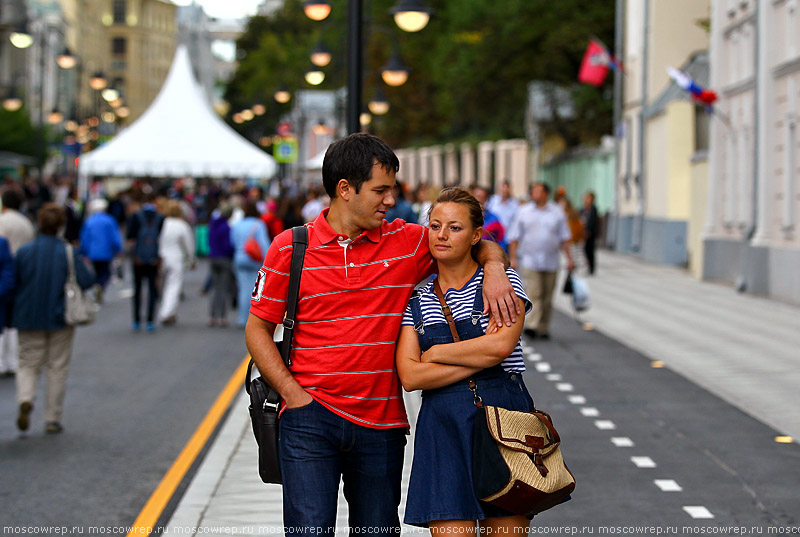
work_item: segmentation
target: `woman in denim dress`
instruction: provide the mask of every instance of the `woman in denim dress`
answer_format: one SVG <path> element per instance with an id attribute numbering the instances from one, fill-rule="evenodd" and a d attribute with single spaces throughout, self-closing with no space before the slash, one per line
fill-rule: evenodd
<path id="1" fill-rule="evenodd" d="M 514 410 L 531 411 L 534 405 L 521 377 L 525 368 L 519 343 L 524 317 L 504 326 L 499 326 L 484 315 L 481 283 L 484 272 L 471 253 L 482 234 L 483 215 L 481 207 L 475 198 L 460 188 L 450 188 L 442 191 L 430 210 L 429 247 L 438 264 L 438 276 L 413 293 L 405 313 L 397 347 L 396 361 L 399 377 L 406 391 L 422 389 L 423 400 L 415 433 L 414 455 L 405 516 L 406 523 L 430 528 L 433 534 L 452 532 L 472 534 L 477 525 L 492 534 L 521 534 L 528 525 L 530 520 L 480 501 L 475 495 L 472 478 L 472 431 L 477 408 L 467 380 L 473 380 L 484 403 Z M 452 313 L 461 342 L 455 342 L 434 289 L 436 280 Z M 509 268 L 507 273 L 517 295 L 518 309 L 531 309 L 519 275 Z"/>

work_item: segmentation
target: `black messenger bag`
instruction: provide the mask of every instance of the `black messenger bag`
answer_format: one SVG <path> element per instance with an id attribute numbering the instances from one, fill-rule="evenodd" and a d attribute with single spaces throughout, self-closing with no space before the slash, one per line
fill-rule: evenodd
<path id="1" fill-rule="evenodd" d="M 244 386 L 250 398 L 249 412 L 253 430 L 258 446 L 259 475 L 264 483 L 282 484 L 278 453 L 278 413 L 281 403 L 281 396 L 260 376 L 251 380 L 251 372 L 255 363 L 251 358 L 246 372 Z M 293 244 L 287 302 L 287 308 L 283 325 L 284 329 L 282 342 L 276 342 L 287 369 L 291 364 L 290 356 L 300 281 L 305 251 L 308 241 L 308 234 L 305 225 L 292 228 Z"/>

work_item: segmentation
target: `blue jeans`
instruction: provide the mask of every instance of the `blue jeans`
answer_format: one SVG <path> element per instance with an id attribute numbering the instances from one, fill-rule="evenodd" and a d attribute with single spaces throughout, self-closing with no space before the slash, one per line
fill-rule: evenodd
<path id="1" fill-rule="evenodd" d="M 280 420 L 279 446 L 280 462 L 283 481 L 283 517 L 285 534 L 305 536 L 333 535 L 335 531 L 339 481 L 344 482 L 344 494 L 349 506 L 349 524 L 352 532 L 370 536 L 399 535 L 401 530 L 398 513 L 406 433 L 406 429 L 373 429 L 357 425 L 335 414 L 315 400 L 308 405 L 284 411 Z"/>
<path id="2" fill-rule="evenodd" d="M 250 266 L 234 265 L 237 287 L 237 325 L 241 328 L 245 327 L 249 316 L 251 294 L 253 289 L 260 266 L 254 267 Z"/>

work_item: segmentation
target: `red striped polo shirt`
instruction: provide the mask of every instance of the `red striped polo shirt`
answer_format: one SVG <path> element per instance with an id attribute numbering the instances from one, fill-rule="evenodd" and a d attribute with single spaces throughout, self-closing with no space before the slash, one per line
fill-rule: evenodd
<path id="1" fill-rule="evenodd" d="M 414 286 L 431 273 L 432 258 L 428 249 L 427 228 L 398 220 L 382 223 L 381 227 L 364 231 L 351 242 L 333 230 L 326 220 L 327 208 L 312 223 L 306 224 L 310 235 L 301 281 L 292 355 L 291 371 L 294 377 L 315 399 L 335 413 L 352 422 L 372 428 L 408 427 L 400 383 L 395 368 L 395 347 L 404 311 Z M 253 293 L 250 312 L 264 320 L 278 324 L 284 320 L 292 249 L 292 232 L 288 230 L 277 236 L 270 246 Z"/>

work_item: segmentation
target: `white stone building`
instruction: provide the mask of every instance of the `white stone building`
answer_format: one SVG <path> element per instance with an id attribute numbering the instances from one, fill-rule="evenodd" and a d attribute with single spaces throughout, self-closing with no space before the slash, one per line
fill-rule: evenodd
<path id="1" fill-rule="evenodd" d="M 796 0 L 714 0 L 712 4 L 711 33 L 711 86 L 718 91 L 720 98 L 716 108 L 723 120 L 711 123 L 707 222 L 704 234 L 703 278 L 733 282 L 740 289 L 800 304 L 800 236 L 798 232 L 800 213 L 800 181 L 798 177 L 798 102 L 800 87 L 800 2 Z"/>

